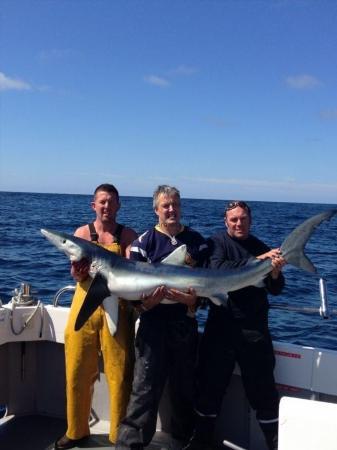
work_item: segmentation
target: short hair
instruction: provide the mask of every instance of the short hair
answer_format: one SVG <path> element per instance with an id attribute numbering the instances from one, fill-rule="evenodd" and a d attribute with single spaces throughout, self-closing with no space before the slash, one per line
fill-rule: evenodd
<path id="1" fill-rule="evenodd" d="M 101 191 L 107 192 L 115 195 L 117 199 L 118 202 L 119 200 L 119 193 L 117 189 L 114 185 L 108 183 L 104 183 L 95 188 L 94 197 L 95 198 L 97 193 Z"/>
<path id="2" fill-rule="evenodd" d="M 179 203 L 180 201 L 180 193 L 178 189 L 172 186 L 166 185 L 159 185 L 155 191 L 154 190 L 153 199 L 153 208 L 156 209 L 158 205 L 158 199 L 159 195 L 163 194 L 168 196 L 170 197 L 177 196 L 179 199 Z"/>
<path id="3" fill-rule="evenodd" d="M 225 210 L 224 214 L 226 218 L 227 211 L 228 211 L 237 207 L 239 207 L 246 210 L 250 218 L 251 216 L 251 210 L 248 204 L 245 202 L 241 200 L 234 200 L 236 201 L 232 201 L 228 202 L 226 206 L 225 205 Z"/>

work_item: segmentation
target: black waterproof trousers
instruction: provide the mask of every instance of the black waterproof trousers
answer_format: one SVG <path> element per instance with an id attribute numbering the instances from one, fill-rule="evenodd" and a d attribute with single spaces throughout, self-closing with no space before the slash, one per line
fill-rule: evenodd
<path id="1" fill-rule="evenodd" d="M 142 314 L 136 338 L 135 345 L 136 358 L 132 391 L 125 419 L 120 424 L 116 449 L 142 448 L 150 443 L 155 432 L 159 402 L 167 379 L 169 394 L 172 406 L 171 432 L 173 437 L 186 442 L 193 431 L 194 421 L 195 369 L 198 338 L 197 324 L 196 319 L 186 316 L 186 308 L 183 304 L 169 305 L 162 304 L 157 306 L 151 310 Z"/>
<path id="2" fill-rule="evenodd" d="M 222 401 L 231 378 L 236 361 L 240 367 L 243 385 L 251 407 L 256 411 L 256 416 L 265 435 L 267 440 L 277 438 L 279 396 L 275 386 L 274 373 L 275 360 L 271 338 L 268 328 L 268 311 L 264 310 L 259 314 L 255 314 L 253 318 L 234 318 L 228 309 L 211 305 L 207 322 L 201 342 L 198 370 L 197 402 L 196 409 L 199 414 L 199 434 L 199 438 L 203 438 L 202 428 L 203 418 L 215 418 L 220 412 Z M 206 426 L 207 436 L 204 436 L 207 441 L 210 437 L 209 426 Z"/>

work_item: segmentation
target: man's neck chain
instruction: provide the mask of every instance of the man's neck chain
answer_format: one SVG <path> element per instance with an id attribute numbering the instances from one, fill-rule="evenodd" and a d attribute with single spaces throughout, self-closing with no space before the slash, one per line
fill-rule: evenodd
<path id="1" fill-rule="evenodd" d="M 178 242 L 176 238 L 176 235 L 180 233 L 182 231 L 183 227 L 183 225 L 180 225 L 178 231 L 173 235 L 169 233 L 165 224 L 159 224 L 159 227 L 163 233 L 167 235 L 170 239 L 171 240 L 171 244 L 175 246 L 176 244 L 177 246 Z"/>

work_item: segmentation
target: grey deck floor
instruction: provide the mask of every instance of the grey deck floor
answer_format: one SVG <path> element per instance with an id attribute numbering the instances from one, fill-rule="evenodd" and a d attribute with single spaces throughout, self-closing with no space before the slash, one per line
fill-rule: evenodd
<path id="1" fill-rule="evenodd" d="M 7 422 L 0 425 L 0 450 L 53 450 L 55 440 L 59 437 L 63 435 L 66 428 L 66 424 L 65 420 L 41 416 L 24 416 L 11 419 Z M 110 443 L 106 434 L 92 434 L 86 443 L 81 445 L 81 447 L 75 447 L 75 449 L 100 450 L 106 449 L 113 450 L 114 446 Z M 170 450 L 170 439 L 167 433 L 157 432 L 151 444 L 145 449 L 154 450 Z"/>

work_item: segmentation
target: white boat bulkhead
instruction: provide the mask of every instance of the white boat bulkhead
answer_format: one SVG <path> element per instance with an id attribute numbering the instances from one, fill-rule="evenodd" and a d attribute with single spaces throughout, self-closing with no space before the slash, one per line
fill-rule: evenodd
<path id="1" fill-rule="evenodd" d="M 30 303 L 11 302 L 0 306 L 0 403 L 5 409 L 5 415 L 0 420 L 0 443 L 2 438 L 1 428 L 15 418 L 35 415 L 65 420 L 65 401 L 64 332 L 70 308 L 56 305 L 47 305 L 35 299 Z M 274 342 L 276 361 L 275 377 L 282 400 L 280 414 L 280 450 L 307 450 L 315 448 L 296 440 L 295 446 L 289 446 L 289 435 L 295 433 L 298 417 L 303 418 L 310 429 L 311 442 L 314 442 L 314 435 L 322 429 L 333 432 L 331 417 L 336 421 L 337 393 L 337 351 L 297 345 L 281 342 Z M 234 443 L 233 448 L 240 448 L 252 450 L 265 450 L 264 440 L 252 410 L 249 406 L 242 387 L 239 370 L 236 368 L 228 393 L 225 397 L 216 431 L 217 442 L 221 443 L 225 440 Z M 102 366 L 95 387 L 92 408 L 92 430 L 96 433 L 105 433 L 109 423 L 109 396 Z M 158 430 L 169 433 L 169 422 L 170 408 L 166 393 L 164 394 L 158 418 Z M 334 447 L 319 446 L 324 450 L 337 449 L 337 440 Z"/>

